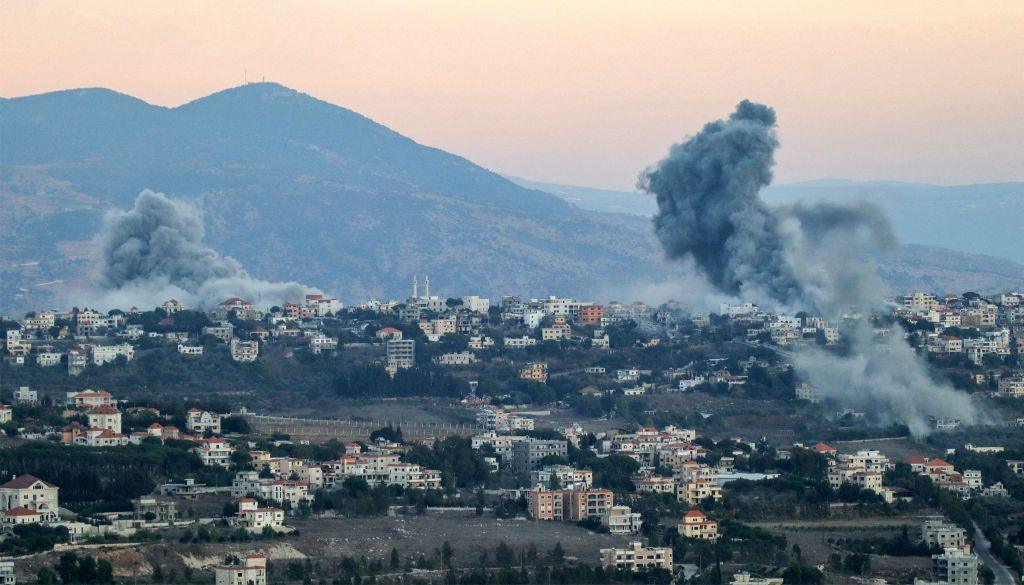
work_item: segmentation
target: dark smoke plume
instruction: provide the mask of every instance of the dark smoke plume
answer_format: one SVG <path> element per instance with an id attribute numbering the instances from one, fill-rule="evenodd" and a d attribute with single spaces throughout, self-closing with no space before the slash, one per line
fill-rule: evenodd
<path id="1" fill-rule="evenodd" d="M 758 195 L 771 181 L 777 140 L 775 111 L 767 106 L 743 100 L 729 118 L 708 123 L 699 133 L 671 147 L 668 157 L 641 175 L 640 188 L 656 196 L 659 210 L 653 220 L 655 231 L 669 259 L 691 260 L 711 284 L 721 292 L 780 309 L 814 309 L 832 319 L 847 311 L 859 312 L 883 306 L 884 288 L 866 252 L 884 250 L 896 243 L 888 221 L 878 208 L 867 204 L 843 205 L 821 202 L 772 209 Z M 852 356 L 844 358 L 820 351 L 798 352 L 796 366 L 826 396 L 847 407 L 869 410 L 881 420 L 905 422 L 917 436 L 928 433 L 928 415 L 955 416 L 971 421 L 975 416 L 974 408 L 964 394 L 932 382 L 922 361 L 897 335 L 878 340 L 862 321 L 848 335 Z"/>
<path id="2" fill-rule="evenodd" d="M 211 306 L 235 295 L 264 306 L 302 299 L 305 294 L 316 290 L 293 282 L 275 283 L 252 278 L 236 260 L 221 255 L 203 242 L 205 232 L 201 216 L 194 207 L 184 202 L 171 200 L 162 194 L 146 190 L 138 196 L 131 210 L 110 213 L 98 238 L 98 248 L 100 268 L 95 280 L 101 296 L 96 302 L 102 306 L 154 306 L 170 298 L 176 298 L 193 307 Z"/>

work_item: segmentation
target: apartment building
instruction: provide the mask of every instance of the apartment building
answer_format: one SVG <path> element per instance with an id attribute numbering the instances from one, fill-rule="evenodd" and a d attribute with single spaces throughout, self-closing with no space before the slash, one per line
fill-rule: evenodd
<path id="1" fill-rule="evenodd" d="M 608 508 L 601 517 L 601 523 L 613 534 L 634 534 L 639 532 L 642 526 L 641 514 L 637 512 L 633 512 L 629 506 L 621 505 L 615 505 Z"/>
<path id="2" fill-rule="evenodd" d="M 541 468 L 541 462 L 545 457 L 552 456 L 565 457 L 567 453 L 567 441 L 554 439 L 546 440 L 531 438 L 527 438 L 523 440 L 511 442 L 511 458 L 510 462 L 512 470 L 519 473 L 526 473 Z"/>
<path id="3" fill-rule="evenodd" d="M 659 568 L 671 571 L 673 566 L 673 558 L 672 549 L 667 547 L 644 547 L 642 542 L 630 542 L 627 548 L 609 548 L 600 550 L 602 565 L 605 569 L 612 568 L 633 572 L 639 569 Z"/>
<path id="4" fill-rule="evenodd" d="M 520 368 L 519 373 L 519 378 L 525 380 L 533 381 L 542 383 L 546 383 L 548 378 L 548 364 L 544 362 L 532 362 Z"/>
<path id="5" fill-rule="evenodd" d="M 215 575 L 215 585 L 267 585 L 266 557 L 261 554 L 248 554 L 238 564 L 216 565 L 213 568 Z"/>

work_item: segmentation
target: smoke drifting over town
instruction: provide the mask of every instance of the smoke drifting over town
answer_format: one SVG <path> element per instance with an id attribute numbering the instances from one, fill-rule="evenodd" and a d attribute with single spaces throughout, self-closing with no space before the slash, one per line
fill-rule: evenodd
<path id="1" fill-rule="evenodd" d="M 305 294 L 316 289 L 293 282 L 279 283 L 252 278 L 235 259 L 221 255 L 203 242 L 205 231 L 201 215 L 196 208 L 186 202 L 172 200 L 160 193 L 145 190 L 138 195 L 131 210 L 108 213 L 102 232 L 97 239 L 100 268 L 94 279 L 99 293 L 95 303 L 101 306 L 155 306 L 170 298 L 176 298 L 193 307 L 210 307 L 230 297 L 237 296 L 263 306 L 301 300 Z"/>
<path id="2" fill-rule="evenodd" d="M 697 134 L 671 147 L 668 157 L 642 174 L 639 187 L 657 197 L 658 211 L 653 220 L 656 234 L 670 260 L 692 259 L 697 269 L 719 291 L 773 308 L 795 310 L 811 308 L 830 318 L 883 306 L 885 290 L 868 258 L 870 251 L 882 251 L 896 243 L 888 221 L 878 209 L 870 205 L 804 204 L 780 208 L 769 207 L 758 193 L 771 182 L 777 140 L 775 111 L 767 106 L 743 100 L 728 119 L 710 122 Z M 850 355 L 840 356 L 817 349 L 798 352 L 795 366 L 823 395 L 842 406 L 870 412 L 879 420 L 905 422 L 917 437 L 928 433 L 928 416 L 953 416 L 970 421 L 977 415 L 966 396 L 930 378 L 925 364 L 904 341 L 897 327 L 889 337 L 877 338 L 866 323 L 858 322 L 847 334 Z"/>

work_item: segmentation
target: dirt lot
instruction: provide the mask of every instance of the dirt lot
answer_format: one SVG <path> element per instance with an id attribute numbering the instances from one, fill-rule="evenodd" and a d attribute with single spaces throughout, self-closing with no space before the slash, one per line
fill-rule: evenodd
<path id="1" fill-rule="evenodd" d="M 871 449 L 879 451 L 893 461 L 901 461 L 909 455 L 919 455 L 929 457 L 942 457 L 945 453 L 931 445 L 908 438 L 898 438 L 896 439 L 883 439 L 856 441 L 839 441 L 831 443 L 840 453 L 851 453 L 864 449 Z"/>
<path id="2" fill-rule="evenodd" d="M 905 525 L 913 538 L 918 537 L 921 523 L 927 514 L 892 518 L 826 519 L 818 521 L 792 521 L 753 523 L 751 524 L 786 538 L 788 546 L 798 545 L 805 559 L 813 565 L 824 565 L 833 552 L 843 552 L 828 543 L 829 539 L 837 540 L 845 538 L 858 539 L 877 537 L 891 538 L 897 536 Z M 881 576 L 905 576 L 917 570 L 927 572 L 931 567 L 931 557 L 894 557 L 882 555 L 871 555 L 872 573 Z"/>
<path id="3" fill-rule="evenodd" d="M 143 544 L 126 544 L 81 547 L 76 552 L 110 560 L 114 565 L 116 575 L 124 578 L 145 577 L 152 574 L 152 564 L 162 565 L 164 572 L 175 571 L 180 577 L 188 566 L 209 576 L 208 567 L 221 562 L 226 555 L 261 551 L 273 561 L 283 562 L 293 559 L 326 559 L 355 556 L 386 560 L 392 547 L 397 548 L 403 558 L 423 555 L 429 558 L 447 540 L 455 550 L 455 566 L 475 566 L 482 551 L 486 550 L 493 562 L 495 547 L 503 540 L 517 552 L 535 544 L 539 553 L 544 554 L 558 542 L 562 543 L 567 556 L 592 564 L 597 562 L 600 548 L 625 545 L 627 537 L 607 534 L 596 534 L 569 523 L 497 519 L 489 515 L 478 517 L 471 511 L 429 512 L 425 515 L 363 518 L 289 518 L 287 524 L 300 532 L 283 538 L 242 543 L 223 543 L 185 544 L 177 542 L 182 530 L 167 531 L 163 541 Z M 31 581 L 41 566 L 53 566 L 59 554 L 52 552 L 18 559 L 19 579 Z"/>
<path id="4" fill-rule="evenodd" d="M 496 546 L 503 540 L 514 548 L 525 548 L 532 542 L 542 554 L 558 542 L 562 543 L 567 555 L 591 563 L 596 562 L 599 548 L 624 545 L 628 539 L 622 536 L 593 533 L 569 523 L 497 519 L 491 516 L 476 517 L 472 512 L 453 511 L 449 512 L 430 512 L 424 516 L 407 516 L 342 519 L 296 519 L 292 524 L 301 531 L 294 547 L 307 554 L 320 557 L 335 557 L 349 555 L 365 555 L 370 558 L 385 558 L 394 546 L 403 556 L 424 554 L 429 557 L 445 540 L 450 543 L 463 563 L 474 563 L 485 548 L 492 557 Z"/>

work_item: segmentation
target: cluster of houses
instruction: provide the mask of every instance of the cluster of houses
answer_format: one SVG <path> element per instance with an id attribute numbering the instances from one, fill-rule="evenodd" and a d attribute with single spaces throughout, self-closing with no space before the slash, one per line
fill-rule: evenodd
<path id="1" fill-rule="evenodd" d="M 907 497 L 900 489 L 883 485 L 884 473 L 895 468 L 895 463 L 877 450 L 859 450 L 853 453 L 841 453 L 825 443 L 818 443 L 807 448 L 826 457 L 828 461 L 827 479 L 831 488 L 838 491 L 845 483 L 875 493 L 887 503 L 892 503 L 900 498 Z M 912 455 L 903 459 L 913 473 L 928 477 L 935 486 L 951 491 L 966 499 L 976 495 L 992 497 L 1009 497 L 1008 492 L 1000 481 L 987 486 L 983 484 L 982 472 L 974 470 L 957 471 L 952 464 L 941 459 Z M 967 444 L 966 449 L 980 449 Z"/>

